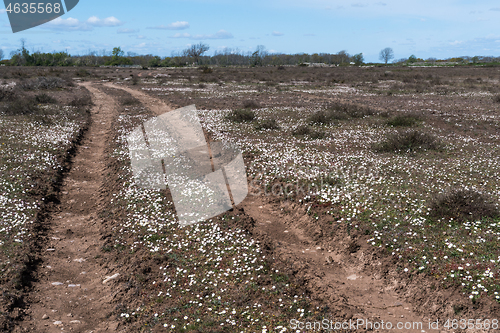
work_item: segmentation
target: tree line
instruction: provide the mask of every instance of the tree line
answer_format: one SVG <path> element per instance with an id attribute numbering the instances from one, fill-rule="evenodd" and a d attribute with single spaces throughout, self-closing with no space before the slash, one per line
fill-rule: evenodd
<path id="1" fill-rule="evenodd" d="M 150 54 L 142 55 L 132 52 L 125 53 L 120 47 L 116 47 L 111 51 L 102 50 L 98 51 L 90 50 L 82 55 L 71 55 L 67 52 L 58 52 L 46 53 L 38 51 L 29 51 L 26 47 L 25 39 L 21 39 L 21 48 L 10 53 L 10 59 L 1 61 L 4 65 L 21 66 L 131 66 L 156 67 L 213 66 L 275 66 L 321 64 L 342 66 L 351 64 L 358 65 L 364 64 L 364 58 L 362 53 L 351 55 L 344 50 L 337 53 L 319 53 L 309 54 L 305 53 L 289 54 L 268 52 L 264 46 L 260 45 L 254 51 L 248 52 L 227 48 L 215 51 L 213 55 L 206 55 L 210 48 L 208 44 L 200 43 L 191 46 L 180 52 L 173 52 L 168 58 Z M 430 63 L 442 62 L 473 63 L 500 62 L 500 57 L 464 57 L 441 60 L 430 58 L 423 60 L 413 55 L 408 58 L 393 60 L 396 64 L 421 62 Z M 379 58 L 386 64 L 395 57 L 392 48 L 385 48 L 379 53 Z M 0 52 L 0 60 L 3 60 L 3 52 Z"/>

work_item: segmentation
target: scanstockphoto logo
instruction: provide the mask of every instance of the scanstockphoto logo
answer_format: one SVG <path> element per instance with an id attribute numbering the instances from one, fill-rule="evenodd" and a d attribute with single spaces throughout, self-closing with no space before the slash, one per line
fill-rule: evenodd
<path id="1" fill-rule="evenodd" d="M 78 4 L 79 0 L 40 0 L 35 2 L 31 2 L 15 0 L 4 0 L 5 10 L 7 12 L 13 33 L 15 33 L 35 27 L 53 20 L 63 15 L 73 9 Z"/>
<path id="2" fill-rule="evenodd" d="M 238 148 L 228 143 L 222 142 L 215 142 L 207 143 L 194 105 L 168 112 L 158 117 L 149 120 L 132 131 L 127 137 L 132 169 L 136 184 L 140 187 L 150 189 L 166 189 L 167 185 L 171 193 L 180 225 L 185 226 L 200 222 L 225 212 L 244 200 L 248 193 L 247 177 L 242 154 Z"/>

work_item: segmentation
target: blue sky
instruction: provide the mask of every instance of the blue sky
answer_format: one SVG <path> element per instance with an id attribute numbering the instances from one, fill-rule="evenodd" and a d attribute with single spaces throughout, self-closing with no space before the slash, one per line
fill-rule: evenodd
<path id="1" fill-rule="evenodd" d="M 21 38 L 26 39 L 29 50 L 39 50 L 47 52 L 68 50 L 70 54 L 84 54 L 89 50 L 109 50 L 118 45 L 125 51 L 168 56 L 200 41 L 210 45 L 209 53 L 226 48 L 236 49 L 247 52 L 255 50 L 257 45 L 264 45 L 269 52 L 298 53 L 335 53 L 343 49 L 352 54 L 363 52 L 366 61 L 378 61 L 379 50 L 390 46 L 394 51 L 396 59 L 406 58 L 412 54 L 422 58 L 434 57 L 441 58 L 465 55 L 489 55 L 500 56 L 500 1 L 454 1 L 450 0 L 432 1 L 376 0 L 372 1 L 354 0 L 337 1 L 329 0 L 255 0 L 251 1 L 205 0 L 168 1 L 164 0 L 133 1 L 127 0 L 82 0 L 73 10 L 58 19 L 26 31 L 13 34 L 4 7 L 0 7 L 0 46 L 6 55 L 19 47 Z"/>

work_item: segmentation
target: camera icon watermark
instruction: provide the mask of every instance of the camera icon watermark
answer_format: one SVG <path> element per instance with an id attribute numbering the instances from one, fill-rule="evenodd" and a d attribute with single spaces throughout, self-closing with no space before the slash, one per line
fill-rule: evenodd
<path id="1" fill-rule="evenodd" d="M 218 215 L 227 211 L 244 200 L 248 193 L 247 177 L 242 153 L 236 146 L 226 142 L 207 142 L 194 105 L 171 111 L 151 119 L 133 130 L 127 137 L 133 175 L 136 183 L 139 187 L 153 189 L 166 189 L 168 185 L 175 207 L 180 225 L 185 226 L 200 222 Z"/>
<path id="2" fill-rule="evenodd" d="M 35 27 L 53 20 L 63 15 L 73 9 L 78 4 L 79 0 L 38 0 L 34 1 L 18 0 L 4 0 L 5 10 L 7 12 L 13 33 L 15 33 Z"/>

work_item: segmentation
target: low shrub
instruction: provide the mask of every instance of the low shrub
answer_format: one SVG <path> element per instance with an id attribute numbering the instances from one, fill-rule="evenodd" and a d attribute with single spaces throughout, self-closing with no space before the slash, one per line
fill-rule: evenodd
<path id="1" fill-rule="evenodd" d="M 77 107 L 89 106 L 93 105 L 93 103 L 91 98 L 89 95 L 85 95 L 85 96 L 73 99 L 68 105 L 70 106 Z"/>
<path id="2" fill-rule="evenodd" d="M 246 109 L 252 109 L 261 108 L 260 104 L 254 100 L 247 100 L 243 101 L 243 107 Z"/>
<path id="3" fill-rule="evenodd" d="M 380 152 L 409 152 L 423 150 L 438 150 L 441 146 L 441 144 L 437 138 L 433 135 L 416 130 L 409 130 L 405 131 L 400 131 L 387 135 L 386 140 L 376 145 L 375 144 L 375 149 Z"/>
<path id="4" fill-rule="evenodd" d="M 201 67 L 197 68 L 201 70 L 203 74 L 209 74 L 213 72 L 213 69 L 207 66 L 199 66 Z"/>
<path id="5" fill-rule="evenodd" d="M 42 93 L 35 96 L 35 100 L 37 103 L 46 104 L 53 104 L 57 103 L 57 100 L 53 97 L 45 93 Z"/>
<path id="6" fill-rule="evenodd" d="M 353 118 L 361 118 L 375 114 L 373 110 L 368 107 L 353 104 L 337 103 L 333 103 L 329 104 L 327 108 L 327 112 L 332 114 L 332 119 L 345 119 L 350 117 Z"/>
<path id="7" fill-rule="evenodd" d="M 19 84 L 20 88 L 24 90 L 43 90 L 50 89 L 63 88 L 70 85 L 64 79 L 56 77 L 38 77 L 33 79 L 25 80 Z"/>
<path id="8" fill-rule="evenodd" d="M 390 126 L 397 127 L 410 127 L 416 125 L 420 119 L 421 118 L 417 115 L 411 114 L 407 114 L 403 115 L 397 115 L 393 117 L 386 121 L 386 124 Z"/>
<path id="9" fill-rule="evenodd" d="M 493 97 L 493 101 L 497 103 L 500 103 L 500 95 L 497 95 Z"/>
<path id="10" fill-rule="evenodd" d="M 141 105 L 140 101 L 134 98 L 130 97 L 129 97 L 121 100 L 121 104 L 125 106 Z"/>
<path id="11" fill-rule="evenodd" d="M 262 121 L 257 124 L 255 128 L 256 130 L 273 129 L 279 129 L 279 127 L 275 119 L 273 118 L 269 119 L 267 119 Z"/>
<path id="12" fill-rule="evenodd" d="M 429 216 L 435 219 L 445 219 L 450 220 L 452 217 L 455 221 L 462 222 L 468 220 L 479 220 L 483 218 L 495 218 L 500 217 L 500 213 L 490 197 L 482 193 L 468 189 L 451 189 L 443 193 L 437 195 L 431 200 L 430 207 Z"/>
<path id="13" fill-rule="evenodd" d="M 246 109 L 236 109 L 238 110 L 233 110 L 226 118 L 235 122 L 246 122 L 251 121 L 255 119 L 255 114 L 252 110 Z"/>
<path id="14" fill-rule="evenodd" d="M 39 108 L 35 99 L 29 98 L 20 98 L 18 99 L 6 104 L 3 109 L 3 114 L 12 116 L 19 115 L 27 115 L 40 114 L 42 109 Z"/>
<path id="15" fill-rule="evenodd" d="M 321 131 L 317 131 L 306 125 L 302 125 L 292 131 L 292 134 L 296 136 L 306 136 L 314 140 L 316 139 L 320 139 L 325 137 L 325 133 Z"/>
<path id="16" fill-rule="evenodd" d="M 10 88 L 0 88 L 0 101 L 12 101 L 18 98 L 16 91 Z"/>

